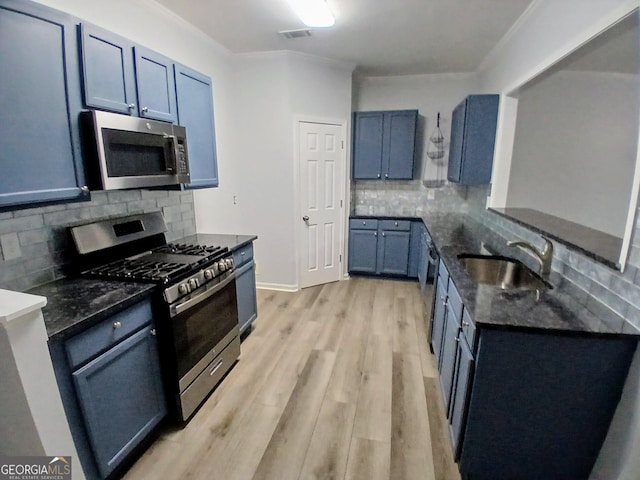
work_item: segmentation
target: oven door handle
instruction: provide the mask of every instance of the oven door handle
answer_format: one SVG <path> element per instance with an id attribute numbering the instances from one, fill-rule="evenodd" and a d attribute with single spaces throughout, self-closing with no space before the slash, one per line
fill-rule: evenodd
<path id="1" fill-rule="evenodd" d="M 217 293 L 224 288 L 230 283 L 235 280 L 236 276 L 236 272 L 234 271 L 227 277 L 222 281 L 213 287 L 198 295 L 190 299 L 171 308 L 171 316 L 173 317 L 178 315 L 188 309 L 196 305 Z"/>

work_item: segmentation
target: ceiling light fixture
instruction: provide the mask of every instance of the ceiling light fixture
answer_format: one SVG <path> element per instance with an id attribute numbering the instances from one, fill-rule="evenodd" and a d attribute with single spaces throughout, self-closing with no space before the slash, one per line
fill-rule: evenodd
<path id="1" fill-rule="evenodd" d="M 328 5 L 325 0 L 287 0 L 297 15 L 307 27 L 330 27 L 335 24 L 335 20 Z"/>

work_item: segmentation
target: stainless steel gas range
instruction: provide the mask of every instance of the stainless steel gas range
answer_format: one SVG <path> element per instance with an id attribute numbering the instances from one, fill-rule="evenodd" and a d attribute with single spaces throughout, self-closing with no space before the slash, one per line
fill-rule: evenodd
<path id="1" fill-rule="evenodd" d="M 77 263 L 83 276 L 116 279 L 124 281 L 150 281 L 158 284 L 154 306 L 154 313 L 165 385 L 176 420 L 187 421 L 204 400 L 236 362 L 240 353 L 236 288 L 235 283 L 235 266 L 229 249 L 213 245 L 197 245 L 167 242 L 164 234 L 166 228 L 161 212 L 154 212 L 92 223 L 71 228 L 70 231 L 78 254 Z"/>

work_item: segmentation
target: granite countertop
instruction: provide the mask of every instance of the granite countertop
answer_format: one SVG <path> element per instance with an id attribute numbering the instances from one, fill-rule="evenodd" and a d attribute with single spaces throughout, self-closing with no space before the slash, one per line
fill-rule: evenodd
<path id="1" fill-rule="evenodd" d="M 59 341 L 76 334 L 98 323 L 102 320 L 135 303 L 152 294 L 157 284 L 149 283 L 83 278 L 67 278 L 45 284 L 30 290 L 26 293 L 47 297 L 47 305 L 42 309 L 47 333 L 50 340 Z"/>
<path id="2" fill-rule="evenodd" d="M 537 264 L 533 257 L 520 249 L 506 246 L 504 239 L 466 215 L 436 213 L 423 216 L 423 221 L 464 303 L 476 325 L 497 328 L 519 328 L 597 334 L 640 335 L 640 331 L 627 322 L 618 320 L 615 314 L 610 318 L 601 318 L 590 312 L 562 289 L 562 277 L 555 271 L 545 278 L 554 288 L 545 291 L 527 290 L 504 290 L 491 286 L 479 284 L 471 279 L 457 258 L 460 253 L 501 255 L 518 259 L 537 272 Z"/>
<path id="3" fill-rule="evenodd" d="M 47 304 L 42 310 L 49 340 L 59 341 L 76 334 L 92 326 L 150 295 L 155 291 L 157 284 L 152 283 L 84 278 L 65 278 L 33 288 L 26 293 L 47 297 Z M 222 234 L 194 234 L 175 241 L 179 243 L 194 243 L 226 246 L 232 251 L 239 249 L 255 240 L 257 236 Z"/>
<path id="4" fill-rule="evenodd" d="M 234 251 L 247 245 L 256 240 L 258 237 L 254 235 L 217 234 L 196 233 L 196 234 L 184 237 L 176 241 L 179 243 L 190 243 L 212 245 L 219 245 L 223 247 L 228 247 L 230 251 Z"/>

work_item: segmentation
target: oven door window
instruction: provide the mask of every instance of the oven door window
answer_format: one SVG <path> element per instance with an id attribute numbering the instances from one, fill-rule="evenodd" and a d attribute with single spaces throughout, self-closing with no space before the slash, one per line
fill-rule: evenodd
<path id="1" fill-rule="evenodd" d="M 220 291 L 178 315 L 172 318 L 175 345 L 179 378 L 181 378 L 221 341 L 232 329 L 238 325 L 238 318 L 235 281 L 232 281 Z"/>
<path id="2" fill-rule="evenodd" d="M 173 142 L 171 138 L 166 138 L 161 135 L 125 131 L 103 128 L 102 130 L 108 177 L 150 176 L 169 173 L 173 171 Z"/>

